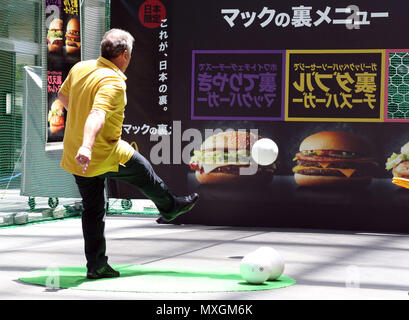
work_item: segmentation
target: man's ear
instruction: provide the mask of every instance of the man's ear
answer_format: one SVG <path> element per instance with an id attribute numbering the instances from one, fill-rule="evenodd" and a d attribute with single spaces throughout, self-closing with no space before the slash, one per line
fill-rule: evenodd
<path id="1" fill-rule="evenodd" d="M 124 50 L 123 55 L 123 56 L 127 61 L 129 59 L 130 55 L 129 51 L 128 50 Z"/>

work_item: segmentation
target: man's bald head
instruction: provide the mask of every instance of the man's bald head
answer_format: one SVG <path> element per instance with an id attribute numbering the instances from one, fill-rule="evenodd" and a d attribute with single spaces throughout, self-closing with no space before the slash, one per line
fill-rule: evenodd
<path id="1" fill-rule="evenodd" d="M 126 50 L 131 54 L 133 45 L 134 39 L 130 33 L 126 31 L 119 29 L 112 29 L 107 31 L 104 36 L 100 46 L 101 56 L 109 60 L 111 60 L 119 56 Z"/>

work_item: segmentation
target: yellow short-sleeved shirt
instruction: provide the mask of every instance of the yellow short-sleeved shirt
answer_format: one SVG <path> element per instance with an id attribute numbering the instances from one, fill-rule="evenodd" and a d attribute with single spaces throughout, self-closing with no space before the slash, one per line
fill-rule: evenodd
<path id="1" fill-rule="evenodd" d="M 101 56 L 96 60 L 82 61 L 73 66 L 59 91 L 69 98 L 69 103 L 63 145 L 64 147 L 61 167 L 72 174 L 89 177 L 93 177 L 111 171 L 118 172 L 119 165 L 127 162 L 132 156 L 135 150 L 126 142 L 121 139 L 122 126 L 124 118 L 124 110 L 126 103 L 126 77 L 116 65 Z M 105 124 L 97 136 L 94 145 L 89 166 L 86 172 L 82 175 L 82 167 L 77 164 L 75 157 L 83 141 L 84 126 L 91 109 L 100 109 L 106 112 Z"/>

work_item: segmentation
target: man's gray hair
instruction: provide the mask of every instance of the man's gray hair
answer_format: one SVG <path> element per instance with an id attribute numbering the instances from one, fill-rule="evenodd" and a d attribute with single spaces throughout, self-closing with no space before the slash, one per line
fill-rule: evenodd
<path id="1" fill-rule="evenodd" d="M 124 30 L 118 29 L 112 29 L 107 31 L 104 36 L 100 46 L 101 56 L 109 60 L 117 57 L 123 53 L 126 49 L 130 53 L 132 52 L 132 48 L 134 40 L 133 36 L 128 32 Z"/>

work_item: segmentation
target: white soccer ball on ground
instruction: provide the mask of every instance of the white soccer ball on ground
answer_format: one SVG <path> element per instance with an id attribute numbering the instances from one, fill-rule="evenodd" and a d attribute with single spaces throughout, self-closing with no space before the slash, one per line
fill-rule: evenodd
<path id="1" fill-rule="evenodd" d="M 251 284 L 261 284 L 267 280 L 272 272 L 270 259 L 266 258 L 260 255 L 253 252 L 244 256 L 240 264 L 240 274 L 244 280 Z"/>
<path id="2" fill-rule="evenodd" d="M 275 280 L 277 279 L 283 274 L 285 266 L 284 260 L 280 254 L 279 255 L 278 251 L 270 247 L 264 246 L 263 246 L 254 251 L 254 254 L 259 255 L 260 255 L 267 258 L 270 262 L 271 268 L 271 272 L 268 278 L 268 280 Z"/>

